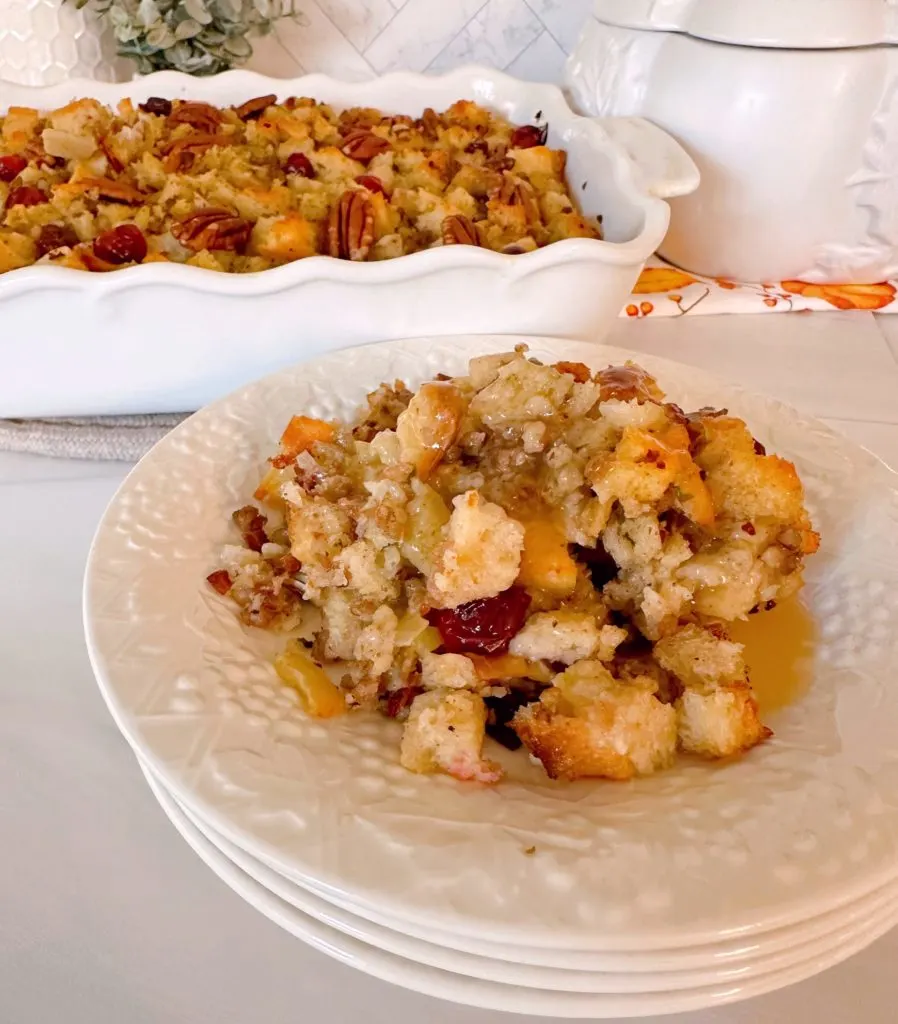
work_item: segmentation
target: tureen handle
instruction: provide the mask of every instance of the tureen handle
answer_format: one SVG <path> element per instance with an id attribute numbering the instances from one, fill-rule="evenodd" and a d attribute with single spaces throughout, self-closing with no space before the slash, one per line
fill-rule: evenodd
<path id="1" fill-rule="evenodd" d="M 649 193 L 659 198 L 671 198 L 692 193 L 698 188 L 700 181 L 700 172 L 692 159 L 680 143 L 670 135 L 650 121 L 642 117 L 630 116 L 626 117 L 598 117 L 591 119 L 599 124 L 612 139 L 623 148 L 636 164 L 642 177 L 642 184 Z"/>

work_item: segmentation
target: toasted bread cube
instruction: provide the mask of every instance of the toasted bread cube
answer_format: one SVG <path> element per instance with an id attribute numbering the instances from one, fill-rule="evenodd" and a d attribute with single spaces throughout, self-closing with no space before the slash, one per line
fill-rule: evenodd
<path id="1" fill-rule="evenodd" d="M 760 722 L 758 707 L 750 687 L 744 683 L 710 687 L 687 687 L 676 703 L 677 726 L 680 745 L 685 751 L 709 758 L 721 758 L 744 752 L 770 737 L 773 733 Z"/>
<path id="2" fill-rule="evenodd" d="M 522 356 L 518 356 L 500 366 L 495 379 L 476 394 L 470 405 L 471 414 L 480 417 L 489 428 L 496 429 L 507 423 L 521 423 L 551 417 L 560 410 L 572 389 L 574 381 L 570 375 L 560 373 L 551 366 L 543 366 L 532 363 Z"/>
<path id="3" fill-rule="evenodd" d="M 422 675 L 421 684 L 426 690 L 449 689 L 462 689 L 477 690 L 480 685 L 480 678 L 472 660 L 460 654 L 441 654 L 425 653 L 421 660 Z"/>
<path id="4" fill-rule="evenodd" d="M 354 160 L 342 153 L 340 149 L 333 146 L 329 146 L 310 152 L 309 157 L 315 169 L 317 179 L 326 183 L 339 184 L 344 184 L 365 173 L 365 168 L 363 164 Z"/>
<path id="5" fill-rule="evenodd" d="M 530 616 L 522 629 L 512 639 L 509 646 L 510 654 L 537 661 L 542 660 L 570 665 L 590 657 L 600 643 L 600 629 L 593 614 L 562 609 L 554 612 L 538 612 Z"/>
<path id="6" fill-rule="evenodd" d="M 402 461 L 414 466 L 419 479 L 426 481 L 456 439 L 465 409 L 465 403 L 458 387 L 451 382 L 434 381 L 424 383 L 398 418 L 396 430 L 399 441 Z"/>
<path id="7" fill-rule="evenodd" d="M 490 126 L 491 115 L 485 108 L 469 100 L 458 100 L 448 108 L 443 116 L 446 121 L 460 125 L 467 128 L 485 130 Z"/>
<path id="8" fill-rule="evenodd" d="M 401 179 L 405 188 L 421 188 L 431 192 L 442 193 L 448 183 L 452 165 L 452 154 L 445 150 L 422 151 L 418 150 L 401 150 L 395 154 L 394 161 L 396 172 Z"/>
<path id="9" fill-rule="evenodd" d="M 275 262 L 284 263 L 316 255 L 319 235 L 317 226 L 299 215 L 293 213 L 286 216 L 272 220 L 267 219 L 258 221 L 253 231 L 252 246 L 255 252 Z"/>
<path id="10" fill-rule="evenodd" d="M 11 152 L 19 152 L 23 150 L 34 136 L 37 128 L 41 121 L 41 116 L 38 110 L 32 108 L 11 106 L 2 121 L 2 137 L 4 148 Z"/>
<path id="11" fill-rule="evenodd" d="M 710 493 L 688 451 L 689 439 L 685 431 L 668 427 L 655 434 L 633 426 L 626 426 L 613 455 L 599 455 L 589 470 L 594 491 L 605 504 L 618 500 L 628 518 L 638 516 L 660 501 L 670 487 L 674 488 L 674 504 L 695 521 L 703 525 L 710 525 L 714 519 L 714 508 Z"/>
<path id="12" fill-rule="evenodd" d="M 514 161 L 513 173 L 526 177 L 537 187 L 544 188 L 550 181 L 562 179 L 565 171 L 566 155 L 563 150 L 554 150 L 544 145 L 520 149 L 510 149 L 507 157 Z M 572 204 L 568 198 L 567 207 L 572 210 Z"/>
<path id="13" fill-rule="evenodd" d="M 491 192 L 501 187 L 502 177 L 500 173 L 491 169 L 470 164 L 463 164 L 453 178 L 450 187 L 454 189 L 459 188 L 480 199 L 486 199 Z"/>
<path id="14" fill-rule="evenodd" d="M 695 460 L 704 471 L 715 505 L 726 516 L 736 522 L 749 521 L 757 517 L 772 517 L 785 522 L 804 524 L 807 518 L 803 506 L 803 487 L 793 464 L 776 456 L 760 454 L 746 425 L 740 420 L 723 416 L 708 417 L 701 420 L 702 442 Z"/>
<path id="15" fill-rule="evenodd" d="M 701 686 L 718 683 L 742 683 L 747 679 L 742 645 L 731 641 L 724 636 L 718 636 L 696 625 L 687 625 L 659 641 L 654 646 L 654 655 L 661 667 L 675 676 L 686 686 Z"/>
<path id="16" fill-rule="evenodd" d="M 388 605 L 381 605 L 375 612 L 370 623 L 360 633 L 355 643 L 354 652 L 355 659 L 366 664 L 369 675 L 375 678 L 382 676 L 391 667 L 396 641 L 398 622 L 397 616 Z"/>
<path id="17" fill-rule="evenodd" d="M 427 575 L 434 571 L 434 558 L 443 540 L 444 529 L 451 515 L 449 510 L 439 493 L 419 480 L 414 480 L 412 485 L 413 489 L 413 497 L 406 508 L 408 515 L 402 549 L 402 554 L 420 572 Z"/>
<path id="18" fill-rule="evenodd" d="M 76 136 L 94 132 L 99 127 L 108 122 L 110 114 L 99 101 L 88 98 L 84 98 L 72 102 L 66 106 L 53 111 L 47 119 L 51 127 Z"/>
<path id="19" fill-rule="evenodd" d="M 0 273 L 24 267 L 30 264 L 36 255 L 34 244 L 28 236 L 23 234 L 4 233 L 0 238 Z"/>
<path id="20" fill-rule="evenodd" d="M 479 695 L 467 690 L 433 690 L 415 697 L 402 737 L 400 759 L 402 766 L 413 772 L 422 774 L 445 773 L 463 781 L 498 782 L 503 774 L 499 766 L 483 758 L 482 753 L 487 711 L 483 700 Z"/>
<path id="21" fill-rule="evenodd" d="M 473 600 L 493 597 L 512 586 L 518 576 L 525 529 L 498 505 L 484 501 L 476 491 L 469 491 L 453 500 L 454 509 L 445 530 L 445 539 L 434 555 L 434 571 L 428 580 L 428 595 L 435 607 L 453 608 Z"/>
<path id="22" fill-rule="evenodd" d="M 657 700 L 654 680 L 639 678 L 620 683 L 597 661 L 585 661 L 576 664 L 555 679 L 555 684 L 543 693 L 539 702 L 525 706 L 517 713 L 511 724 L 526 747 L 539 760 L 551 778 L 573 779 L 595 777 L 623 780 L 651 773 L 670 764 L 675 756 L 677 737 L 677 717 L 674 708 Z"/>

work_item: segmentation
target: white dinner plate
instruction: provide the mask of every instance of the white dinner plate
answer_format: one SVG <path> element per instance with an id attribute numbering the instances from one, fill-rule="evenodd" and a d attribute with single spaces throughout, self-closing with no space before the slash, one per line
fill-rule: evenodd
<path id="1" fill-rule="evenodd" d="M 581 970 L 569 962 L 563 967 L 544 967 L 481 955 L 472 949 L 458 951 L 361 918 L 290 882 L 222 837 L 196 817 L 184 805 L 177 805 L 182 814 L 218 851 L 252 879 L 302 913 L 377 948 L 417 962 L 470 977 L 526 987 L 586 993 L 641 993 L 685 990 L 717 984 L 743 982 L 777 970 L 803 963 L 832 949 L 838 941 L 846 943 L 869 931 L 870 923 L 884 914 L 898 915 L 898 884 L 877 892 L 821 922 L 813 922 L 814 928 L 798 925 L 758 937 L 755 949 L 746 957 L 722 957 L 716 947 L 702 947 L 690 953 L 693 965 L 686 969 L 671 964 L 672 954 L 667 955 L 665 966 L 657 955 L 617 954 L 620 970 L 608 965 L 614 955 L 606 955 L 603 965 Z"/>
<path id="2" fill-rule="evenodd" d="M 898 494 L 894 476 L 873 456 L 819 424 L 772 400 L 745 394 L 690 367 L 639 357 L 681 406 L 726 406 L 746 418 L 759 440 L 797 463 L 824 546 L 809 564 L 804 600 L 819 628 L 810 691 L 770 719 L 776 737 L 735 764 L 689 764 L 627 784 L 552 782 L 520 756 L 498 752 L 508 769 L 508 780 L 491 790 L 406 772 L 398 764 L 398 725 L 379 716 L 349 715 L 326 723 L 305 718 L 269 663 L 274 639 L 241 627 L 231 608 L 204 584 L 229 533 L 230 513 L 246 501 L 291 414 L 349 417 L 369 389 L 400 376 L 413 385 L 439 371 L 460 373 L 471 355 L 509 348 L 523 338 L 480 338 L 397 342 L 346 351 L 266 378 L 192 416 L 156 447 L 129 475 L 104 516 L 90 553 L 85 588 L 86 640 L 101 689 L 123 734 L 175 795 L 220 834 L 292 881 L 420 925 L 495 942 L 587 951 L 641 951 L 718 942 L 805 920 L 857 900 L 898 877 L 898 689 L 892 684 L 898 649 Z M 551 362 L 563 358 L 600 367 L 633 354 L 581 343 L 530 338 L 531 354 Z"/>
<path id="3" fill-rule="evenodd" d="M 564 992 L 497 983 L 458 975 L 389 953 L 351 937 L 299 911 L 255 881 L 221 853 L 185 815 L 173 797 L 145 766 L 143 774 L 162 808 L 190 847 L 226 885 L 280 927 L 323 953 L 375 977 L 433 997 L 487 1009 L 538 1016 L 599 1019 L 640 1017 L 690 1011 L 741 1001 L 804 980 L 850 957 L 890 930 L 896 922 L 895 906 L 887 907 L 871 917 L 866 927 L 850 938 L 839 937 L 828 950 L 814 954 L 788 968 L 749 979 L 736 978 L 722 984 L 668 992 L 594 993 Z"/>

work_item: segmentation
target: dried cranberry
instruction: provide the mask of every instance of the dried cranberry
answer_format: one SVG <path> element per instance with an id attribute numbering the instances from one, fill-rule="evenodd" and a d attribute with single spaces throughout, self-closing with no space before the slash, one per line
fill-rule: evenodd
<path id="1" fill-rule="evenodd" d="M 150 97 L 146 102 L 140 105 L 140 109 L 144 112 L 160 116 L 167 117 L 171 114 L 173 106 L 171 101 L 167 99 L 159 97 Z"/>
<path id="2" fill-rule="evenodd" d="M 530 125 L 526 125 L 516 128 L 511 137 L 510 144 L 510 148 L 515 149 L 525 149 L 545 145 L 548 134 L 548 124 L 542 126 Z"/>
<path id="3" fill-rule="evenodd" d="M 384 186 L 380 179 L 372 175 L 361 175 L 355 179 L 356 183 L 362 186 L 372 193 L 386 194 Z"/>
<path id="4" fill-rule="evenodd" d="M 10 154 L 0 157 L 0 181 L 8 183 L 13 181 L 27 167 L 28 163 L 26 158 L 18 154 Z"/>
<path id="5" fill-rule="evenodd" d="M 139 263 L 146 257 L 148 249 L 146 240 L 140 229 L 133 225 L 121 225 L 113 229 L 102 233 L 93 241 L 93 251 L 98 258 L 112 264 L 120 265 L 131 262 Z"/>
<path id="6" fill-rule="evenodd" d="M 38 188 L 30 186 L 21 186 L 11 190 L 8 195 L 6 205 L 8 209 L 15 206 L 20 205 L 28 207 L 40 205 L 49 202 L 49 198 L 45 192 Z"/>
<path id="7" fill-rule="evenodd" d="M 223 596 L 229 592 L 232 586 L 232 581 L 230 575 L 226 570 L 222 569 L 214 572 L 207 576 L 207 581 L 214 590 L 219 594 Z"/>
<path id="8" fill-rule="evenodd" d="M 438 629 L 443 642 L 443 648 L 450 653 L 470 653 L 484 655 L 506 654 L 511 639 L 523 626 L 531 600 L 526 591 L 518 587 L 513 587 L 492 598 L 472 601 L 453 609 L 432 609 L 427 616 L 430 623 Z"/>
<path id="9" fill-rule="evenodd" d="M 315 173 L 314 168 L 308 157 L 303 153 L 299 152 L 295 152 L 288 157 L 285 164 L 285 172 L 288 174 L 296 174 L 306 178 L 315 178 Z"/>
<path id="10" fill-rule="evenodd" d="M 765 447 L 762 443 L 755 439 L 753 442 L 753 446 L 755 454 L 759 456 L 766 456 L 767 452 Z"/>
<path id="11" fill-rule="evenodd" d="M 63 247 L 75 247 L 79 241 L 78 237 L 70 226 L 62 224 L 48 224 L 41 228 L 36 244 L 37 251 L 40 257 Z"/>

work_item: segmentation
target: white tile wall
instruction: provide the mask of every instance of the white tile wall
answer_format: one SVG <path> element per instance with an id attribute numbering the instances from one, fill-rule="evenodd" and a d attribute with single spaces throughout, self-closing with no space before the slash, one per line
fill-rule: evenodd
<path id="1" fill-rule="evenodd" d="M 258 41 L 251 67 L 268 74 L 285 77 L 318 70 L 351 80 L 395 70 L 444 71 L 470 63 L 480 63 L 506 70 L 520 78 L 560 82 L 564 64 L 589 13 L 593 0 L 297 0 L 296 8 L 302 15 L 301 23 L 283 22 L 272 37 Z"/>

